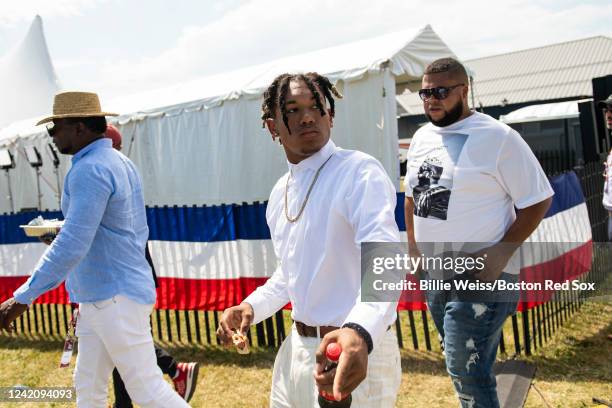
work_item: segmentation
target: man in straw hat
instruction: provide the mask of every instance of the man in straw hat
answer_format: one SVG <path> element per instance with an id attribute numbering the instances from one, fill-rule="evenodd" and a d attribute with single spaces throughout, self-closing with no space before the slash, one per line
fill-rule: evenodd
<path id="1" fill-rule="evenodd" d="M 10 330 L 11 323 L 39 296 L 56 287 L 64 280 L 71 300 L 80 304 L 76 332 L 79 342 L 79 350 L 74 378 L 78 407 L 107 407 L 108 379 L 114 367 L 117 367 L 133 400 L 142 407 L 186 407 L 190 406 L 168 384 L 157 366 L 149 322 L 149 318 L 155 299 L 155 290 L 151 272 L 144 250 L 148 234 L 141 180 L 136 168 L 128 158 L 112 148 L 111 140 L 103 136 L 107 126 L 105 116 L 116 116 L 102 110 L 96 93 L 64 92 L 55 96 L 52 116 L 43 119 L 38 124 L 53 122 L 48 132 L 61 153 L 73 155 L 72 166 L 65 179 L 62 204 L 65 223 L 57 237 L 49 247 L 28 280 L 14 292 L 14 297 L 0 305 L 0 328 Z"/>

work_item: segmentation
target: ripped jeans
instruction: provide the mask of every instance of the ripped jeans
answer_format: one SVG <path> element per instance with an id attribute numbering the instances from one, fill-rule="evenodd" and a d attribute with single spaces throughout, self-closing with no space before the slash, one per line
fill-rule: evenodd
<path id="1" fill-rule="evenodd" d="M 493 367 L 500 339 L 501 330 L 506 318 L 515 312 L 519 296 L 519 292 L 490 293 L 480 302 L 472 296 L 469 302 L 454 290 L 448 291 L 439 290 L 427 292 L 428 306 L 437 329 L 442 337 L 445 353 L 447 371 L 451 377 L 462 408 L 498 408 L 499 404 Z M 498 278 L 511 282 L 517 282 L 518 276 L 504 273 Z"/>

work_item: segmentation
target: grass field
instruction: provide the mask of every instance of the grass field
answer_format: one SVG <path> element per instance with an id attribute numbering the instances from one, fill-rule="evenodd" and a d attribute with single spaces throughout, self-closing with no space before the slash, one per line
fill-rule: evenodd
<path id="1" fill-rule="evenodd" d="M 529 357 L 520 357 L 535 364 L 537 368 L 534 384 L 538 391 L 531 387 L 525 407 L 593 407 L 592 396 L 612 401 L 612 341 L 608 339 L 612 332 L 612 306 L 608 303 L 587 303 L 560 330 L 555 333 L 549 343 Z M 193 407 L 267 407 L 274 351 L 255 348 L 254 352 L 245 356 L 214 346 L 187 347 L 162 344 L 180 361 L 199 361 L 202 365 L 196 393 L 192 401 Z M 0 386 L 26 385 L 31 387 L 38 386 L 71 386 L 72 369 L 57 369 L 62 343 L 59 336 L 14 336 L 1 335 L 0 340 L 0 359 L 2 366 L 0 373 Z M 443 358 L 434 343 L 434 351 L 402 350 L 402 364 L 403 378 L 397 407 L 457 407 L 456 401 L 450 381 L 446 375 Z M 71 405 L 55 403 L 6 404 L 1 407 L 62 407 Z"/>

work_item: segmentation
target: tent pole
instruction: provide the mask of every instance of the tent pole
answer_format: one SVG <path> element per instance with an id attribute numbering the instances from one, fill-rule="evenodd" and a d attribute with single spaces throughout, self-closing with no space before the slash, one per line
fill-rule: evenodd
<path id="1" fill-rule="evenodd" d="M 10 204 L 10 206 L 12 213 L 15 213 L 15 211 L 12 193 L 11 185 L 10 180 L 9 169 L 5 169 L 7 181 L 8 191 L 8 197 Z"/>
<path id="2" fill-rule="evenodd" d="M 37 166 L 36 170 L 37 178 L 37 182 L 38 202 L 38 210 L 41 211 L 42 211 L 42 197 L 40 185 L 40 178 L 41 172 L 39 168 Z"/>
<path id="3" fill-rule="evenodd" d="M 473 76 L 470 76 L 469 78 L 470 86 L 470 90 L 472 102 L 472 107 L 475 111 L 476 109 L 475 101 L 474 88 L 474 81 Z"/>
<path id="4" fill-rule="evenodd" d="M 61 210 L 61 187 L 60 182 L 59 171 L 58 166 L 55 166 L 55 172 L 57 184 L 57 195 L 58 205 L 58 209 Z"/>

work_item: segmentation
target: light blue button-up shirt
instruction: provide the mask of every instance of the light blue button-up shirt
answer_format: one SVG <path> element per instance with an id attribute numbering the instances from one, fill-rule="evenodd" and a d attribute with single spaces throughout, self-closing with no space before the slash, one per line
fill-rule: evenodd
<path id="1" fill-rule="evenodd" d="M 94 141 L 73 156 L 71 169 L 66 176 L 62 200 L 62 211 L 66 220 L 59 234 L 44 254 L 31 276 L 14 294 L 16 301 L 28 305 L 42 294 L 56 287 L 64 280 L 72 302 L 87 303 L 101 301 L 120 294 L 142 304 L 154 304 L 156 294 L 151 270 L 144 253 L 148 235 L 148 231 L 141 180 L 136 168 L 127 157 L 113 149 L 111 140 L 105 138 Z"/>

